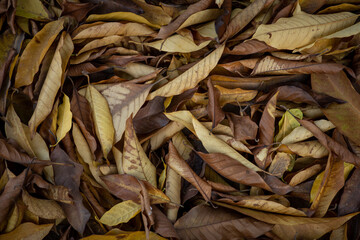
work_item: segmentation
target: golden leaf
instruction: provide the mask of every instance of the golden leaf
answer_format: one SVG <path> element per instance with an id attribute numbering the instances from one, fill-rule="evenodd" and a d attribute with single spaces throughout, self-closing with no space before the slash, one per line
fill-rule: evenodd
<path id="1" fill-rule="evenodd" d="M 105 159 L 111 150 L 114 142 L 114 136 L 115 132 L 113 124 L 112 118 L 108 104 L 104 96 L 93 86 L 89 85 L 86 89 L 85 97 L 89 102 L 91 107 L 92 113 L 92 117 L 94 121 L 96 135 L 98 136 Z"/>
<path id="2" fill-rule="evenodd" d="M 29 122 L 29 126 L 32 137 L 33 136 L 38 126 L 51 112 L 56 95 L 62 83 L 63 75 L 65 71 L 65 67 L 74 48 L 71 38 L 69 34 L 63 33 L 61 37 L 52 60 L 43 86 L 41 90 L 37 105 L 33 114 Z"/>
<path id="3" fill-rule="evenodd" d="M 109 226 L 113 226 L 117 225 L 121 223 L 125 223 L 127 222 L 138 214 L 141 210 L 141 206 L 131 200 L 127 200 L 129 201 L 124 201 L 115 205 L 111 209 L 104 213 L 105 214 L 101 217 L 100 222 L 104 224 Z"/>
<path id="4" fill-rule="evenodd" d="M 20 225 L 14 230 L 12 232 L 0 235 L 0 240 L 19 239 L 43 239 L 49 233 L 52 228 L 54 224 L 49 224 L 37 225 L 33 223 L 29 222 L 27 222 Z"/>
<path id="5" fill-rule="evenodd" d="M 18 69 L 15 79 L 15 87 L 17 88 L 31 84 L 34 76 L 37 72 L 42 61 L 46 53 L 59 33 L 63 28 L 64 19 L 60 17 L 60 19 L 56 21 L 52 21 L 47 24 L 34 36 L 30 42 L 26 47 L 23 53 L 20 58 Z"/>
<path id="6" fill-rule="evenodd" d="M 57 144 L 61 141 L 70 130 L 72 125 L 72 113 L 70 109 L 70 102 L 69 97 L 65 94 L 64 93 L 63 99 L 63 103 L 59 106 L 58 113 L 58 118 L 57 122 L 58 128 L 56 133 L 57 141 L 56 145 Z"/>

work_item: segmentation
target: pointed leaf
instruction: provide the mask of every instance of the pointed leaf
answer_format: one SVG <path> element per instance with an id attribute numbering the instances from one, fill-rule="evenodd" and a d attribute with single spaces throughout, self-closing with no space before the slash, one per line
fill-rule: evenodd
<path id="1" fill-rule="evenodd" d="M 64 93 L 63 102 L 59 107 L 58 115 L 58 119 L 57 123 L 58 127 L 56 134 L 57 139 L 57 143 L 59 143 L 65 136 L 70 130 L 72 125 L 72 113 L 70 109 L 70 102 L 69 97 L 65 94 Z"/>
<path id="2" fill-rule="evenodd" d="M 0 240 L 15 239 L 42 239 L 46 237 L 52 228 L 54 224 L 49 224 L 37 225 L 33 223 L 29 222 L 27 222 L 20 225 L 14 230 L 12 232 L 0 235 Z"/>
<path id="3" fill-rule="evenodd" d="M 121 223 L 125 223 L 127 222 L 138 214 L 141 210 L 141 206 L 138 204 L 130 200 L 129 200 L 117 204 L 111 208 L 111 209 L 104 213 L 105 214 L 101 217 L 100 222 L 104 224 L 109 226 L 113 226 L 117 225 Z"/>

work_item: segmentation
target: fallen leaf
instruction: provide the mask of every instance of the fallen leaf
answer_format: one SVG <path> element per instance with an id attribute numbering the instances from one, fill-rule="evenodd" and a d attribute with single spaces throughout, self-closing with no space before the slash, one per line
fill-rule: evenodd
<path id="1" fill-rule="evenodd" d="M 111 209 L 104 213 L 105 214 L 101 217 L 100 222 L 104 224 L 109 226 L 113 226 L 117 225 L 121 223 L 125 223 L 127 222 L 138 214 L 141 210 L 141 206 L 138 204 L 130 200 L 119 203 L 111 208 Z"/>
<path id="2" fill-rule="evenodd" d="M 56 134 L 57 139 L 57 143 L 59 143 L 65 136 L 70 130 L 72 125 L 72 113 L 70 109 L 70 101 L 68 96 L 64 94 L 63 101 L 63 103 L 59 106 L 58 115 L 58 119 L 57 124 L 58 126 Z"/>
<path id="3" fill-rule="evenodd" d="M 27 222 L 18 226 L 16 229 L 9 233 L 7 233 L 0 235 L 0 239 L 2 240 L 11 239 L 42 239 L 48 235 L 54 224 L 49 224 L 37 225 L 33 223 L 29 222 Z"/>
<path id="4" fill-rule="evenodd" d="M 132 124 L 132 117 L 130 116 L 126 122 L 126 127 L 124 137 L 123 157 L 122 166 L 125 173 L 134 176 L 140 180 L 147 181 L 155 187 L 157 186 L 156 174 L 156 170 L 155 166 L 151 163 L 139 142 Z"/>

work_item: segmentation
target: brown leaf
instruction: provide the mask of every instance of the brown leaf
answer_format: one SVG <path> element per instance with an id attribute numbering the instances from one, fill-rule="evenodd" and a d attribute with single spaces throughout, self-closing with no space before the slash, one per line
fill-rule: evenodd
<path id="1" fill-rule="evenodd" d="M 57 185 L 61 185 L 68 188 L 72 197 L 74 201 L 74 204 L 59 203 L 62 207 L 69 222 L 73 227 L 76 230 L 81 234 L 83 233 L 86 225 L 90 217 L 90 213 L 84 206 L 82 201 L 83 199 L 80 193 L 79 189 L 80 181 L 80 177 L 83 171 L 83 168 L 81 164 L 72 161 L 69 157 L 58 145 L 51 154 L 51 160 L 58 163 L 62 163 L 67 165 L 53 165 L 54 170 L 55 182 Z"/>
<path id="2" fill-rule="evenodd" d="M 69 2 L 66 0 L 64 0 L 62 4 L 62 11 L 61 15 L 64 16 L 71 16 L 75 18 L 78 22 L 80 22 L 85 18 L 89 11 L 96 7 L 96 4 L 90 2 L 84 3 Z"/>
<path id="3" fill-rule="evenodd" d="M 3 191 L 0 196 L 0 203 L 1 201 L 0 210 L 0 222 L 3 222 L 7 217 L 7 215 L 10 209 L 17 198 L 20 194 L 28 171 L 25 168 L 21 174 L 15 177 L 9 177 L 9 179 Z M 8 173 L 3 173 L 6 174 Z"/>
<path id="4" fill-rule="evenodd" d="M 257 172 L 246 167 L 237 161 L 223 154 L 219 153 L 215 153 L 207 154 L 199 152 L 196 152 L 204 161 L 218 173 L 232 181 L 246 185 L 259 187 L 269 191 L 273 191 L 271 189 Z"/>
<path id="5" fill-rule="evenodd" d="M 155 220 L 154 228 L 155 232 L 165 237 L 171 238 L 175 238 L 179 239 L 179 237 L 173 225 L 169 219 L 164 215 L 159 208 L 154 205 L 152 207 L 152 212 L 154 215 L 154 222 Z"/>
<path id="6" fill-rule="evenodd" d="M 141 191 L 141 187 L 139 182 L 136 178 L 130 175 L 124 174 L 119 175 L 120 174 L 110 175 L 100 177 L 105 183 L 108 187 L 110 192 L 114 195 L 123 200 L 132 200 L 138 203 L 140 202 L 140 197 L 139 195 Z M 150 183 L 143 181 L 144 185 L 148 192 L 151 200 L 151 204 L 169 203 L 169 198 L 161 191 L 152 186 Z"/>
<path id="7" fill-rule="evenodd" d="M 208 114 L 210 118 L 212 121 L 212 128 L 214 128 L 225 118 L 225 114 L 221 108 L 220 103 L 220 92 L 216 87 L 215 89 L 211 81 L 212 80 L 208 80 L 207 83 L 208 91 L 208 95 L 209 101 L 207 107 Z"/>
<path id="8" fill-rule="evenodd" d="M 347 102 L 343 104 L 332 104 L 322 110 L 326 116 L 339 130 L 342 133 L 357 144 L 360 145 L 360 130 L 359 126 L 360 114 L 360 96 L 358 92 L 352 86 L 351 82 L 343 71 L 331 74 L 330 73 L 324 74 L 312 74 L 311 78 L 311 82 L 313 90 L 320 93 L 324 93 L 332 97 L 340 99 Z"/>
<path id="9" fill-rule="evenodd" d="M 232 5 L 232 0 L 224 0 L 222 5 L 221 6 L 223 13 L 216 19 L 215 24 L 215 29 L 218 36 L 218 39 L 222 39 L 221 38 L 225 32 L 229 23 L 231 17 Z"/>
<path id="10" fill-rule="evenodd" d="M 269 144 L 270 146 L 273 142 L 275 129 L 275 113 L 278 94 L 278 92 L 271 97 L 271 98 L 266 105 L 259 124 L 259 145 L 265 145 L 260 149 L 256 149 L 254 152 L 255 160 L 258 166 L 263 169 L 267 167 L 270 163 L 269 159 L 268 158 L 268 151 L 270 147 Z"/>
<path id="11" fill-rule="evenodd" d="M 186 180 L 192 184 L 201 194 L 206 201 L 210 201 L 211 197 L 211 186 L 205 181 L 196 174 L 179 154 L 172 142 L 170 140 L 169 145 L 169 152 L 165 160 L 168 165 L 176 172 Z"/>
<path id="12" fill-rule="evenodd" d="M 103 14 L 114 12 L 132 12 L 136 14 L 141 14 L 144 12 L 143 11 L 140 7 L 130 0 L 131 1 L 125 0 L 109 0 L 105 1 L 97 0 L 89 0 L 87 1 L 94 4 L 98 6 L 90 13 Z"/>
<path id="13" fill-rule="evenodd" d="M 232 113 L 228 113 L 227 116 L 228 121 L 229 119 L 229 126 L 230 126 L 236 140 L 244 141 L 245 140 L 254 140 L 256 137 L 258 129 L 258 125 L 253 121 L 251 119 L 249 116 L 242 116 L 236 115 Z"/>
<path id="14" fill-rule="evenodd" d="M 167 25 L 162 27 L 156 37 L 156 38 L 161 39 L 165 39 L 174 33 L 189 17 L 195 13 L 208 8 L 212 3 L 214 1 L 210 0 L 201 0 L 191 5 L 178 17 L 172 22 L 171 23 Z"/>
<path id="15" fill-rule="evenodd" d="M 250 40 L 243 42 L 235 46 L 232 50 L 228 50 L 226 49 L 224 53 L 234 55 L 248 55 L 258 53 L 271 52 L 276 50 L 278 49 L 269 46 L 265 43 L 261 41 L 259 41 L 255 39 L 250 39 Z"/>
<path id="16" fill-rule="evenodd" d="M 358 184 L 360 180 L 360 169 L 356 168 L 349 179 L 347 181 L 344 188 L 344 191 L 341 197 L 338 208 L 338 214 L 341 216 L 351 213 L 356 212 L 360 210 L 360 195 L 358 190 L 357 192 L 358 186 Z"/>
<path id="17" fill-rule="evenodd" d="M 235 214 L 223 208 L 212 208 L 205 205 L 198 205 L 192 209 L 175 223 L 175 228 L 182 239 L 220 239 L 225 236 L 229 239 L 247 238 L 256 238 L 271 230 L 272 225 L 257 221 L 251 218 L 245 218 L 238 214 Z"/>

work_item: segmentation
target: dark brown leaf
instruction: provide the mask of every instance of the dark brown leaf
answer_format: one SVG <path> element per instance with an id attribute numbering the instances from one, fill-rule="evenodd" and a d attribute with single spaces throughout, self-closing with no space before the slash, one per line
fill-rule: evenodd
<path id="1" fill-rule="evenodd" d="M 170 238 L 174 238 L 179 239 L 179 237 L 173 225 L 169 219 L 167 218 L 165 214 L 161 212 L 161 211 L 157 206 L 153 205 L 152 208 L 152 212 L 154 216 L 154 222 L 155 220 L 154 228 L 156 232 L 164 237 Z"/>
<path id="2" fill-rule="evenodd" d="M 64 0 L 62 4 L 62 11 L 61 15 L 64 16 L 71 16 L 75 18 L 78 22 L 81 22 L 87 15 L 89 11 L 96 7 L 96 4 L 89 2 L 83 3 L 69 2 L 66 0 Z"/>
<path id="3" fill-rule="evenodd" d="M 358 167 L 352 174 L 350 178 L 347 181 L 345 185 L 344 191 L 341 197 L 338 208 L 338 214 L 341 216 L 346 215 L 350 213 L 357 212 L 360 210 L 360 193 L 358 190 L 358 184 L 360 181 L 360 170 Z"/>
<path id="4" fill-rule="evenodd" d="M 60 203 L 70 224 L 81 234 L 83 233 L 86 225 L 90 217 L 90 213 L 84 206 L 82 201 L 83 199 L 79 190 L 80 182 L 80 177 L 83 171 L 83 168 L 81 164 L 72 161 L 68 155 L 58 146 L 51 152 L 51 160 L 57 163 L 62 163 L 67 165 L 53 165 L 55 181 L 56 185 L 60 185 L 66 187 L 70 190 L 70 193 L 74 200 L 74 204 Z"/>
<path id="5" fill-rule="evenodd" d="M 222 39 L 221 38 L 225 32 L 229 23 L 231 17 L 232 5 L 232 0 L 224 0 L 222 4 L 221 8 L 223 11 L 223 13 L 217 18 L 215 22 L 215 26 L 216 32 L 218 36 L 218 39 Z"/>
<path id="6" fill-rule="evenodd" d="M 10 209 L 15 202 L 17 198 L 20 194 L 25 180 L 25 178 L 28 172 L 29 171 L 25 169 L 21 174 L 15 177 L 10 177 L 9 180 L 5 186 L 4 191 L 1 193 L 0 198 L 1 205 L 0 206 L 0 222 L 2 222 L 8 217 L 7 215 Z"/>

